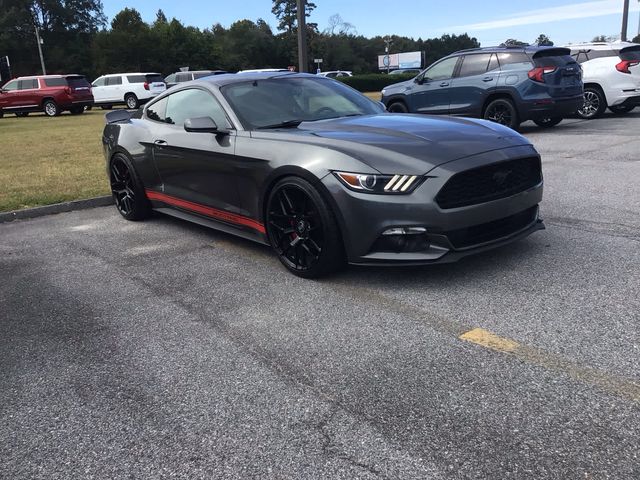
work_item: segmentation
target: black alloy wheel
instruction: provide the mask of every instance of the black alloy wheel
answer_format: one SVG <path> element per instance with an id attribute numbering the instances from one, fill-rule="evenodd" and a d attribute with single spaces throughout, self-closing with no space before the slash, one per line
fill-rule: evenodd
<path id="1" fill-rule="evenodd" d="M 506 126 L 515 130 L 519 125 L 518 115 L 513 102 L 505 98 L 499 98 L 489 103 L 486 108 L 483 117 L 484 119 Z"/>
<path id="2" fill-rule="evenodd" d="M 127 157 L 122 154 L 116 154 L 112 160 L 110 166 L 110 183 L 113 197 L 117 208 L 121 215 L 128 220 L 141 220 L 150 216 L 150 206 L 141 183 L 131 163 Z"/>
<path id="3" fill-rule="evenodd" d="M 546 118 L 542 118 L 533 120 L 535 124 L 542 128 L 550 128 L 555 126 L 559 124 L 563 119 L 562 117 L 544 117 Z"/>
<path id="4" fill-rule="evenodd" d="M 321 195 L 308 181 L 298 177 L 288 177 L 279 181 L 271 191 L 267 201 L 266 218 L 266 229 L 269 240 L 280 260 L 290 272 L 304 278 L 314 278 L 334 272 L 343 267 L 345 263 L 345 257 L 339 230 L 335 219 Z"/>
<path id="5" fill-rule="evenodd" d="M 398 101 L 391 103 L 388 108 L 388 111 L 392 113 L 408 113 L 408 109 L 406 105 L 402 102 Z"/>
<path id="6" fill-rule="evenodd" d="M 609 109 L 615 114 L 623 114 L 631 112 L 635 107 L 635 105 L 618 105 L 614 106 L 610 106 Z"/>
<path id="7" fill-rule="evenodd" d="M 584 102 L 577 112 L 578 116 L 583 119 L 593 119 L 602 115 L 607 107 L 606 100 L 602 91 L 596 87 L 588 87 L 584 89 Z"/>

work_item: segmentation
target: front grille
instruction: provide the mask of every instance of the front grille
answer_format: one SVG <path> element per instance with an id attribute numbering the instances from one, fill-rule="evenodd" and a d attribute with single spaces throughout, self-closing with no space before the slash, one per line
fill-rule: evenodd
<path id="1" fill-rule="evenodd" d="M 517 214 L 494 221 L 456 230 L 449 231 L 444 233 L 455 248 L 464 248 L 489 242 L 511 235 L 523 229 L 534 222 L 537 218 L 537 213 L 538 207 L 534 206 Z"/>
<path id="2" fill-rule="evenodd" d="M 448 209 L 477 204 L 508 197 L 538 185 L 542 181 L 541 160 L 537 157 L 531 157 L 505 161 L 457 173 L 445 184 L 436 197 L 436 201 L 442 209 Z"/>

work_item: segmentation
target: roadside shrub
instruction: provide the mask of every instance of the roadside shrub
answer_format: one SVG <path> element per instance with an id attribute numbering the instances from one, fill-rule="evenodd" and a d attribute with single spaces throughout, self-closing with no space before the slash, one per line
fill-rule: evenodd
<path id="1" fill-rule="evenodd" d="M 365 74 L 363 75 L 357 75 L 350 77 L 338 77 L 337 80 L 341 81 L 355 89 L 361 92 L 376 92 L 380 91 L 385 87 L 389 85 L 412 79 L 416 76 L 412 74 L 406 75 L 371 74 Z"/>

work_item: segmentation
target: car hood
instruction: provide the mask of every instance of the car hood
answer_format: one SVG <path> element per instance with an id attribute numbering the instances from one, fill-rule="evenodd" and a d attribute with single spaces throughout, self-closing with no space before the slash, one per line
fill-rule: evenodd
<path id="1" fill-rule="evenodd" d="M 252 136 L 275 136 L 284 140 L 319 145 L 340 151 L 354 157 L 378 171 L 387 174 L 424 174 L 435 167 L 454 160 L 494 150 L 531 144 L 527 139 L 511 129 L 488 121 L 473 119 L 429 116 L 416 114 L 385 114 L 349 117 L 311 122 L 304 122 L 294 129 L 252 132 Z"/>

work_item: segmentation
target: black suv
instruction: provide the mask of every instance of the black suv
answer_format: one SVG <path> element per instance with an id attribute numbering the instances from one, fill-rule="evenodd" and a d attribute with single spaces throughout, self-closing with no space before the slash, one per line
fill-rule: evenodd
<path id="1" fill-rule="evenodd" d="M 581 68 L 571 56 L 568 48 L 526 46 L 522 47 L 502 46 L 458 51 L 436 62 L 420 73 L 415 79 L 391 85 L 382 90 L 382 100 L 390 112 L 461 115 L 482 118 L 500 123 L 516 129 L 522 121 L 532 120 L 541 127 L 555 126 L 565 117 L 575 114 L 584 101 Z"/>

